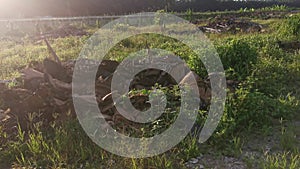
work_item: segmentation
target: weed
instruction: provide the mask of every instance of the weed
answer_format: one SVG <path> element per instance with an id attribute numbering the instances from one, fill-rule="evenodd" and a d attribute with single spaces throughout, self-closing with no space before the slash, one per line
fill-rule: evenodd
<path id="1" fill-rule="evenodd" d="M 299 151 L 299 149 L 297 143 L 298 143 L 294 129 L 292 125 L 290 124 L 288 124 L 287 128 L 283 123 L 283 122 L 281 119 L 281 129 L 280 144 L 283 149 L 287 151 L 295 152 Z"/>
<path id="2" fill-rule="evenodd" d="M 279 30 L 278 34 L 283 38 L 285 39 L 289 38 L 298 39 L 300 38 L 300 14 L 294 14 L 296 15 L 289 16 L 284 22 Z"/>
<path id="3" fill-rule="evenodd" d="M 250 46 L 247 42 L 240 39 L 228 39 L 228 40 L 216 46 L 218 53 L 222 61 L 225 70 L 231 69 L 234 73 L 235 72 L 238 77 L 235 78 L 239 79 L 243 79 L 249 74 L 252 67 L 252 64 L 256 63 L 258 54 L 257 53 L 255 49 Z"/>
<path id="4" fill-rule="evenodd" d="M 294 154 L 287 152 L 285 152 L 282 154 L 267 155 L 261 165 L 263 169 L 288 169 L 286 168 L 292 169 L 296 169 L 300 167 L 299 160 L 300 162 L 300 157 L 298 154 Z"/>

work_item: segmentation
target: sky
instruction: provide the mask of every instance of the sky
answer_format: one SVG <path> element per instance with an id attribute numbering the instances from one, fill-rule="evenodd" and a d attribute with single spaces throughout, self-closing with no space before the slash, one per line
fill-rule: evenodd
<path id="1" fill-rule="evenodd" d="M 23 12 L 27 12 L 30 13 L 36 11 L 35 6 L 36 6 L 35 3 L 29 2 L 32 0 L 0 0 L 0 16 L 7 16 L 5 15 L 12 16 L 17 16 L 22 15 Z"/>

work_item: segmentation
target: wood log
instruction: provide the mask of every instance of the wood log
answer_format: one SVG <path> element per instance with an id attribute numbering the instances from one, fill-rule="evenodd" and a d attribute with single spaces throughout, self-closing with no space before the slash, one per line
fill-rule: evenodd
<path id="1" fill-rule="evenodd" d="M 48 73 L 50 75 L 54 78 L 67 83 L 71 83 L 72 79 L 72 75 L 68 74 L 65 68 L 60 64 L 56 63 L 56 62 L 51 60 L 47 58 L 43 61 L 45 72 L 43 73 Z"/>
<path id="2" fill-rule="evenodd" d="M 59 58 L 51 46 L 46 38 L 44 38 L 44 40 L 47 46 L 48 52 L 49 50 L 50 56 L 52 56 L 54 60 L 54 61 L 61 65 L 62 65 L 60 59 Z"/>
<path id="3" fill-rule="evenodd" d="M 203 27 L 203 28 L 206 32 L 217 33 L 221 33 L 222 31 L 220 29 L 216 29 L 207 27 Z"/>
<path id="4" fill-rule="evenodd" d="M 9 108 L 5 111 L 0 109 L 0 122 L 4 122 L 11 118 L 9 115 L 9 114 L 11 111 Z"/>
<path id="5" fill-rule="evenodd" d="M 21 71 L 22 74 L 21 77 L 23 79 L 24 83 L 24 87 L 27 89 L 33 90 L 33 91 L 39 88 L 40 84 L 44 82 L 44 73 L 38 71 L 31 68 L 27 68 Z"/>
<path id="6" fill-rule="evenodd" d="M 66 83 L 62 81 L 55 79 L 49 74 L 45 73 L 44 76 L 45 74 L 45 78 L 48 83 L 58 92 L 62 91 L 66 92 L 64 91 L 71 92 L 72 90 L 72 85 L 68 83 Z"/>
<path id="7" fill-rule="evenodd" d="M 44 74 L 43 73 L 38 71 L 31 68 L 27 68 L 21 71 L 22 75 L 22 77 L 25 81 L 29 81 L 36 78 L 43 78 L 44 76 Z"/>
<path id="8" fill-rule="evenodd" d="M 195 73 L 191 71 L 183 78 L 179 84 L 180 85 L 187 85 L 192 87 L 192 90 L 196 91 L 197 89 L 195 87 L 199 88 L 198 89 L 200 97 L 200 98 L 204 103 L 204 104 L 208 105 L 210 103 L 211 97 L 211 91 L 208 84 Z M 191 83 L 192 78 L 195 78 L 196 82 L 197 83 Z"/>

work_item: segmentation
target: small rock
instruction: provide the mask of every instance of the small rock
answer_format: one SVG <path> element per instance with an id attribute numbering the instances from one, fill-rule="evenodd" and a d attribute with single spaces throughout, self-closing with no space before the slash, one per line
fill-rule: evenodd
<path id="1" fill-rule="evenodd" d="M 198 163 L 199 160 L 195 158 L 192 158 L 190 161 L 190 163 L 194 164 Z"/>
<path id="2" fill-rule="evenodd" d="M 201 153 L 197 158 L 199 160 L 201 160 L 203 156 Z"/>
<path id="3" fill-rule="evenodd" d="M 295 121 L 294 124 L 296 126 L 300 126 L 300 121 Z"/>

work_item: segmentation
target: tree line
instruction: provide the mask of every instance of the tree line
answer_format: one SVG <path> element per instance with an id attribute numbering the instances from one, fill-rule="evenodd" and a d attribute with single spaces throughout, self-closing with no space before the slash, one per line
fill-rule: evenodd
<path id="1" fill-rule="evenodd" d="M 76 16 L 111 15 L 117 15 L 134 13 L 139 12 L 151 12 L 163 9 L 176 12 L 183 12 L 189 9 L 196 11 L 237 10 L 241 8 L 259 8 L 279 4 L 277 5 L 286 4 L 287 6 L 300 7 L 300 1 L 289 2 L 292 0 L 278 0 L 274 1 L 270 0 L 258 1 L 244 1 L 222 0 L 83 0 L 34 0 L 10 0 L 9 4 L 1 5 L 0 18 L 15 17 L 33 17 L 50 16 L 55 17 Z"/>

